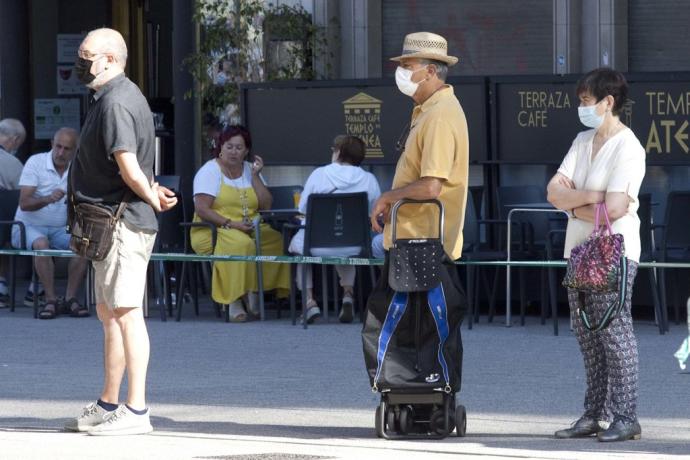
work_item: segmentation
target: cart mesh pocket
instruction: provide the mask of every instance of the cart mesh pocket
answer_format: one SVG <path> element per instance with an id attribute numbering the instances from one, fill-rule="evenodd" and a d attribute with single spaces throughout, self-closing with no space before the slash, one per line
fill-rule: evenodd
<path id="1" fill-rule="evenodd" d="M 397 292 L 416 292 L 429 290 L 436 286 L 440 283 L 439 269 L 443 261 L 444 252 L 440 241 L 436 239 L 398 239 L 390 250 L 391 269 L 389 273 L 389 285 Z"/>

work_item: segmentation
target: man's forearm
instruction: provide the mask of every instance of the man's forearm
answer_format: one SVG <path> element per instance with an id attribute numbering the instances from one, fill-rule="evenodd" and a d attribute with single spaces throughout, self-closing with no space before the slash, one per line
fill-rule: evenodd
<path id="1" fill-rule="evenodd" d="M 391 204 L 405 198 L 419 200 L 435 199 L 439 196 L 441 188 L 441 183 L 440 179 L 434 178 L 424 178 L 413 182 L 405 186 L 385 192 L 381 196 L 387 204 Z"/>
<path id="2" fill-rule="evenodd" d="M 158 200 L 158 196 L 153 191 L 149 182 L 149 181 L 141 170 L 139 170 L 139 174 L 135 173 L 130 176 L 122 175 L 123 179 L 129 188 L 144 201 L 155 208 L 155 205 Z"/>
<path id="3" fill-rule="evenodd" d="M 34 196 L 21 199 L 19 203 L 19 206 L 22 211 L 35 211 L 39 210 L 52 203 L 53 201 L 50 195 L 45 196 L 37 197 Z"/>

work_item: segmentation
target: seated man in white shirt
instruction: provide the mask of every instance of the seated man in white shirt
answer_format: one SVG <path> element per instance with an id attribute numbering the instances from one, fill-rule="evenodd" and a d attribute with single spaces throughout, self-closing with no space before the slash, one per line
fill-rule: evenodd
<path id="1" fill-rule="evenodd" d="M 14 219 L 23 222 L 26 228 L 26 246 L 33 249 L 68 249 L 70 236 L 66 231 L 67 215 L 66 193 L 69 167 L 76 150 L 78 134 L 73 128 L 61 128 L 54 135 L 51 151 L 33 155 L 27 160 L 19 181 L 20 191 L 19 205 Z M 86 260 L 81 258 L 71 258 L 69 263 L 67 288 L 63 302 L 59 302 L 55 292 L 54 273 L 54 264 L 51 257 L 35 257 L 34 262 L 36 271 L 45 291 L 45 303 L 39 314 L 39 319 L 53 319 L 60 313 L 66 313 L 74 317 L 89 317 L 89 312 L 75 297 L 86 270 Z M 20 234 L 18 226 L 13 226 L 12 243 L 14 247 L 21 247 Z"/>

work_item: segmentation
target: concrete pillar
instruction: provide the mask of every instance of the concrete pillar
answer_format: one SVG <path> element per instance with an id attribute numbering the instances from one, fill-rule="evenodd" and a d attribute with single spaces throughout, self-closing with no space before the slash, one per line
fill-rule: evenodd
<path id="1" fill-rule="evenodd" d="M 340 0 L 314 0 L 314 7 L 313 20 L 315 25 L 319 28 L 325 39 L 328 50 L 326 53 L 316 55 L 314 61 L 314 68 L 317 75 L 329 78 L 338 78 L 341 74 L 341 45 L 340 22 L 339 16 L 340 10 Z"/>
<path id="2" fill-rule="evenodd" d="M 341 58 L 341 69 L 340 78 L 379 78 L 382 74 L 382 34 L 381 30 L 382 12 L 382 0 L 340 0 Z"/>
<path id="3" fill-rule="evenodd" d="M 609 66 L 624 73 L 628 70 L 628 0 L 582 0 L 582 71 L 585 72 L 601 66 Z"/>
<path id="4" fill-rule="evenodd" d="M 201 162 L 200 147 L 200 119 L 197 98 L 186 98 L 185 94 L 194 88 L 193 78 L 183 66 L 184 58 L 195 51 L 196 35 L 196 27 L 192 20 L 193 14 L 193 0 L 173 0 L 173 66 L 174 124 L 174 154 L 175 174 L 180 175 L 183 190 L 186 197 L 191 197 L 193 177 Z"/>
<path id="5" fill-rule="evenodd" d="M 30 151 L 33 137 L 32 128 L 32 123 L 30 118 L 32 103 L 30 99 L 30 68 L 28 44 L 29 40 L 28 2 L 21 0 L 2 0 L 0 4 L 0 118 L 17 118 L 24 124 L 27 131 L 27 140 L 17 156 L 23 160 L 27 157 Z"/>
<path id="6" fill-rule="evenodd" d="M 553 65 L 553 73 L 559 75 L 571 73 L 577 73 L 581 71 L 580 29 L 581 7 L 581 0 L 553 0 L 553 22 L 554 26 L 553 39 L 554 58 Z"/>
<path id="7" fill-rule="evenodd" d="M 585 72 L 601 66 L 609 66 L 623 72 L 628 71 L 628 0 L 553 0 L 554 41 L 554 74 L 560 74 Z"/>

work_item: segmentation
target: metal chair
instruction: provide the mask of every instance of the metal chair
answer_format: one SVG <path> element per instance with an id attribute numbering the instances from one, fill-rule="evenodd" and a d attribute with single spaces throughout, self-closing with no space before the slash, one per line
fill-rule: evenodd
<path id="1" fill-rule="evenodd" d="M 154 248 L 154 252 L 182 252 L 184 248 L 184 233 L 180 231 L 179 222 L 185 221 L 186 211 L 186 204 L 182 192 L 179 176 L 156 176 L 154 180 L 175 193 L 178 199 L 178 204 L 170 210 L 158 214 L 158 231 Z M 168 315 L 172 315 L 173 301 L 173 290 L 172 281 L 174 274 L 179 273 L 179 263 L 160 261 L 156 261 L 152 263 L 153 271 L 154 289 L 162 321 L 166 321 Z"/>
<path id="2" fill-rule="evenodd" d="M 505 229 L 508 221 L 500 219 L 483 219 L 481 210 L 483 206 L 484 192 L 484 186 L 474 186 L 469 188 L 469 193 L 465 215 L 465 223 L 463 229 L 463 260 L 476 261 L 506 260 L 507 254 L 505 250 Z M 467 298 L 469 307 L 468 316 L 468 328 L 471 329 L 479 320 L 480 281 L 482 282 L 489 301 L 488 319 L 490 323 L 495 313 L 496 296 L 499 271 L 498 267 L 494 268 L 493 281 L 489 282 L 485 272 L 493 268 L 483 269 L 478 266 L 468 265 L 466 269 Z M 525 288 L 524 275 L 521 270 L 519 273 L 521 298 L 523 298 Z M 523 258 L 529 256 L 519 247 L 515 247 L 512 253 L 517 257 Z M 514 227 L 519 224 L 513 223 Z"/>
<path id="3" fill-rule="evenodd" d="M 657 253 L 660 262 L 685 262 L 690 261 L 690 232 L 688 228 L 687 220 L 690 213 L 690 191 L 673 191 L 668 194 L 666 205 L 666 210 L 664 224 L 657 227 L 662 229 L 661 247 Z M 680 305 L 682 301 L 679 287 L 680 283 L 676 280 L 673 284 L 674 288 L 674 317 L 676 325 L 680 323 Z M 667 308 L 666 287 L 666 269 L 662 268 L 659 271 L 659 284 L 661 291 L 661 300 L 662 312 Z M 673 275 L 677 278 L 677 270 L 673 270 Z"/>
<path id="4" fill-rule="evenodd" d="M 18 206 L 20 190 L 0 190 L 0 248 L 8 245 L 11 240 L 11 230 L 13 225 L 18 225 L 20 230 L 21 249 L 26 249 L 26 231 L 23 222 L 13 220 Z M 9 284 L 10 300 L 10 311 L 14 313 L 15 309 L 16 273 L 16 264 L 15 255 L 9 256 L 10 266 L 10 280 Z"/>
<path id="5" fill-rule="evenodd" d="M 651 194 L 638 194 L 639 207 L 637 213 L 640 220 L 640 231 L 641 247 L 640 262 L 653 262 L 656 258 L 656 254 L 654 250 L 654 243 L 653 233 L 655 227 L 653 223 L 652 214 Z M 650 266 L 647 270 L 649 279 L 655 315 L 660 334 L 664 334 L 668 327 L 667 320 L 668 313 L 665 304 L 661 304 L 659 292 L 659 286 L 656 274 L 656 269 Z"/>
<path id="6" fill-rule="evenodd" d="M 297 207 L 295 201 L 295 192 L 301 193 L 303 189 L 302 185 L 276 186 L 267 187 L 273 198 L 272 207 L 274 209 L 292 209 Z"/>
<path id="7" fill-rule="evenodd" d="M 514 257 L 522 259 L 543 260 L 547 257 L 546 251 L 549 232 L 552 228 L 549 217 L 543 213 L 531 213 L 527 214 L 521 214 L 514 221 L 519 224 L 510 232 L 517 232 L 517 237 L 511 248 L 511 257 L 515 250 L 520 251 L 520 255 L 515 254 Z M 546 201 L 545 188 L 534 185 L 523 185 L 519 186 L 502 186 L 497 188 L 497 197 L 498 215 L 501 220 L 507 221 L 508 213 L 513 205 L 532 203 L 542 203 Z M 546 279 L 548 271 L 540 267 L 540 278 L 541 282 L 540 291 L 542 319 L 545 315 L 544 310 L 548 304 L 547 287 Z M 521 325 L 525 325 L 526 298 L 525 291 L 521 285 L 520 300 L 520 319 Z M 524 283 L 524 268 L 519 268 L 520 283 Z"/>

